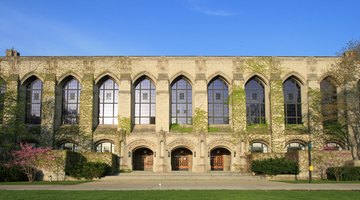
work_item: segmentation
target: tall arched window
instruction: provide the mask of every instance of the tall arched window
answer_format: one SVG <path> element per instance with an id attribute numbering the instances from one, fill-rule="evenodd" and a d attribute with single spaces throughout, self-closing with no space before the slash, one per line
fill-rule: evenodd
<path id="1" fill-rule="evenodd" d="M 337 92 L 336 87 L 333 81 L 328 77 L 321 81 L 320 86 L 322 102 L 322 109 L 323 123 L 326 124 L 337 122 L 338 118 L 337 96 Z"/>
<path id="2" fill-rule="evenodd" d="M 35 79 L 28 84 L 27 83 L 26 90 L 26 113 L 25 122 L 31 124 L 40 124 L 41 122 L 41 111 L 42 87 L 42 83 L 39 79 Z"/>
<path id="3" fill-rule="evenodd" d="M 171 123 L 176 124 L 191 124 L 192 122 L 192 88 L 188 81 L 182 77 L 178 79 L 174 81 L 174 82 L 171 86 L 171 103 L 172 101 L 171 107 L 172 105 L 171 114 Z"/>
<path id="4" fill-rule="evenodd" d="M 265 123 L 265 98 L 264 87 L 262 83 L 258 78 L 254 77 L 247 82 L 245 86 L 246 98 L 246 109 L 247 123 L 248 125 L 253 124 L 260 124 Z"/>
<path id="5" fill-rule="evenodd" d="M 119 89 L 117 83 L 113 80 L 109 78 L 102 83 L 99 90 L 99 124 L 118 124 L 118 93 Z"/>
<path id="6" fill-rule="evenodd" d="M 221 78 L 217 77 L 218 78 L 213 79 L 208 86 L 208 123 L 211 124 L 228 124 L 229 122 L 229 118 L 228 97 L 228 87 L 225 83 Z"/>
<path id="7" fill-rule="evenodd" d="M 142 78 L 135 86 L 135 114 L 134 118 L 135 120 L 135 124 L 155 124 L 155 106 L 156 94 L 155 87 L 151 80 L 147 78 Z"/>
<path id="8" fill-rule="evenodd" d="M 291 77 L 290 76 L 283 84 L 284 103 L 285 119 L 285 124 L 302 124 L 301 99 L 301 88 L 299 83 L 295 78 Z"/>
<path id="9" fill-rule="evenodd" d="M 4 107 L 4 102 L 6 89 L 6 85 L 5 81 L 1 78 L 0 79 L 0 125 L 3 121 L 3 117 Z"/>
<path id="10" fill-rule="evenodd" d="M 78 124 L 79 114 L 80 99 L 81 87 L 80 83 L 75 78 L 71 78 L 70 80 L 66 82 L 63 88 L 63 105 L 62 120 L 63 124 Z"/>

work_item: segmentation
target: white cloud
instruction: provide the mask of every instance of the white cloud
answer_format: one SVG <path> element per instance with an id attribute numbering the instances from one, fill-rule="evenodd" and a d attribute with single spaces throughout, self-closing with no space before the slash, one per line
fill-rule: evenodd
<path id="1" fill-rule="evenodd" d="M 234 16 L 238 15 L 238 13 L 226 10 L 218 9 L 212 9 L 207 6 L 203 4 L 198 0 L 186 0 L 185 3 L 186 7 L 190 10 L 201 13 L 206 15 L 222 17 L 227 17 Z"/>

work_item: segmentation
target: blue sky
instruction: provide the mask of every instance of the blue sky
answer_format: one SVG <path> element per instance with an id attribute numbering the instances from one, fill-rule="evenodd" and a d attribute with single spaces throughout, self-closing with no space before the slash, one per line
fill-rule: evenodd
<path id="1" fill-rule="evenodd" d="M 360 0 L 202 0 L 69 0 L 0 0 L 0 52 L 2 57 L 5 53 L 5 49 L 14 47 L 24 56 L 91 56 L 112 55 L 187 56 L 297 56 L 334 56 L 350 39 L 360 39 Z"/>

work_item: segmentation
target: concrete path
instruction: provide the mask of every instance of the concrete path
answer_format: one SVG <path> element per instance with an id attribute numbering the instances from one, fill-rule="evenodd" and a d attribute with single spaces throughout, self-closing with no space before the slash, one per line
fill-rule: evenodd
<path id="1" fill-rule="evenodd" d="M 225 190 L 302 190 L 360 190 L 360 184 L 295 184 L 269 181 L 253 176 L 240 176 L 234 175 L 216 176 L 212 175 L 208 176 L 196 175 L 183 175 L 179 174 L 178 176 L 170 175 L 153 175 L 149 176 L 137 175 L 131 175 L 107 177 L 96 181 L 75 185 L 0 185 L 0 190 Z"/>

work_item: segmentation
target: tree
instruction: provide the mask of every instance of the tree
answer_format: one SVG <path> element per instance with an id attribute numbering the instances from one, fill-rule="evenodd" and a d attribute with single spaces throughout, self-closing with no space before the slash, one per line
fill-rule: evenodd
<path id="1" fill-rule="evenodd" d="M 27 143 L 20 143 L 20 150 L 16 150 L 12 152 L 12 158 L 11 165 L 14 166 L 19 166 L 21 170 L 21 171 L 25 173 L 29 181 L 29 182 L 33 182 L 35 180 L 35 176 L 38 171 L 39 171 L 38 167 L 46 163 L 51 163 L 51 160 L 55 160 L 54 159 L 53 155 L 48 152 L 50 152 L 50 148 L 35 148 L 31 145 Z"/>
<path id="2" fill-rule="evenodd" d="M 339 115 L 338 125 L 326 127 L 329 131 L 335 133 L 336 137 L 345 141 L 348 145 L 351 151 L 354 160 L 360 160 L 360 88 L 360 40 L 352 40 L 344 47 L 340 53 L 340 58 L 337 63 L 330 68 L 328 73 L 334 77 L 335 77 L 340 89 L 338 105 Z"/>

